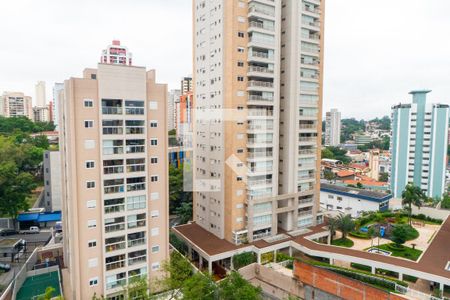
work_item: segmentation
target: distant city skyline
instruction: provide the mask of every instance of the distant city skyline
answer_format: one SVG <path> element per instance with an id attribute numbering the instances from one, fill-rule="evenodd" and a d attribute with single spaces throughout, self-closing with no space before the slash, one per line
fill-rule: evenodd
<path id="1" fill-rule="evenodd" d="M 156 0 L 150 2 L 138 0 L 127 6 L 126 16 L 121 5 L 111 5 L 117 0 L 83 1 L 49 1 L 16 0 L 0 3 L 4 22 L 0 32 L 5 42 L 0 54 L 8 59 L 2 62 L 2 71 L 0 75 L 0 91 L 18 91 L 32 97 L 35 104 L 35 84 L 41 80 L 46 82 L 47 90 L 51 91 L 53 84 L 75 74 L 81 76 L 80 69 L 86 66 L 96 67 L 105 45 L 114 39 L 118 39 L 131 48 L 136 59 L 132 64 L 158 69 L 160 81 L 169 83 L 169 89 L 178 89 L 181 77 L 192 74 L 192 48 L 191 1 L 183 0 L 162 1 Z M 409 100 L 405 96 L 409 90 L 426 88 L 433 90 L 430 102 L 450 103 L 450 55 L 450 42 L 442 36 L 450 30 L 450 20 L 446 15 L 450 8 L 450 2 L 439 0 L 409 0 L 366 2 L 362 5 L 358 0 L 326 1 L 326 3 L 324 112 L 334 107 L 342 112 L 342 118 L 351 117 L 369 119 L 390 114 L 391 106 Z M 80 17 L 95 19 L 96 23 L 79 23 Z M 21 23 L 14 22 L 17 11 L 21 11 Z M 117 19 L 126 20 L 119 26 L 114 25 Z M 47 92 L 47 102 L 51 100 L 52 94 Z M 27 50 L 33 45 L 33 55 Z M 103 10 L 106 4 L 109 10 Z"/>

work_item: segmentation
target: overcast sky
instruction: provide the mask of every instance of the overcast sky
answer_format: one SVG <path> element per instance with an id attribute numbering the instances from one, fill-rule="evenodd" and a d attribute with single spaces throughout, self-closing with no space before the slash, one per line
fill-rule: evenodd
<path id="1" fill-rule="evenodd" d="M 51 99 L 51 89 L 54 82 L 59 82 L 71 76 L 80 76 L 84 67 L 95 67 L 100 57 L 101 50 L 113 39 L 119 39 L 133 52 L 135 64 L 157 69 L 158 81 L 169 83 L 170 88 L 178 88 L 180 78 L 191 73 L 191 0 L 131 0 L 125 1 L 107 0 L 0 0 L 1 21 L 0 34 L 0 92 L 7 90 L 23 91 L 34 98 L 34 86 L 36 81 L 43 80 L 47 82 L 47 98 Z M 413 89 L 432 88 L 431 101 L 450 103 L 450 0 L 326 0 L 325 98 L 324 109 L 337 108 L 342 111 L 343 117 L 370 118 L 389 114 L 392 104 L 410 101 L 408 92 Z"/>

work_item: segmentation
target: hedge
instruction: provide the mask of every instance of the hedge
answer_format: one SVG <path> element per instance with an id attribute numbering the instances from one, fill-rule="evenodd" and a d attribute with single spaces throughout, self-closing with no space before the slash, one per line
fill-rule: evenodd
<path id="1" fill-rule="evenodd" d="M 350 236 L 363 239 L 370 239 L 369 235 L 367 233 L 355 231 L 353 231 L 349 233 Z"/>
<path id="2" fill-rule="evenodd" d="M 253 263 L 257 261 L 256 256 L 254 252 L 245 252 L 243 253 L 237 254 L 232 257 L 234 268 L 236 270 L 237 270 L 248 265 Z"/>
<path id="3" fill-rule="evenodd" d="M 365 271 L 370 272 L 372 271 L 372 268 L 369 266 L 361 264 L 355 263 L 351 263 L 351 267 L 355 268 L 356 269 Z"/>

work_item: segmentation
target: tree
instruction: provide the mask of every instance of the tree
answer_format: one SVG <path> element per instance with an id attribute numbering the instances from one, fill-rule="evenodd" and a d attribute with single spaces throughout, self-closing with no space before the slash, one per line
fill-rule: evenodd
<path id="1" fill-rule="evenodd" d="M 333 172 L 329 170 L 325 170 L 324 173 L 324 178 L 330 182 L 333 182 L 331 181 L 335 180 L 336 176 Z"/>
<path id="2" fill-rule="evenodd" d="M 61 296 L 55 297 L 53 295 L 56 291 L 56 289 L 50 286 L 48 287 L 47 287 L 44 294 L 37 297 L 37 300 L 48 300 L 52 299 L 57 300 L 62 300 L 63 298 Z"/>
<path id="3" fill-rule="evenodd" d="M 406 226 L 395 226 L 391 234 L 391 240 L 398 246 L 404 244 L 406 241 L 406 237 L 408 233 L 405 227 Z"/>
<path id="4" fill-rule="evenodd" d="M 364 187 L 362 183 L 361 182 L 357 182 L 356 187 L 360 189 L 363 189 Z"/>
<path id="5" fill-rule="evenodd" d="M 345 164 L 347 164 L 351 162 L 351 158 L 347 156 L 346 155 L 347 151 L 338 147 L 333 147 L 329 146 L 331 147 L 326 147 L 326 148 L 322 150 L 322 158 L 334 159 L 342 161 Z"/>
<path id="6" fill-rule="evenodd" d="M 236 254 L 232 257 L 233 265 L 235 270 L 239 270 L 239 269 L 255 262 L 256 262 L 256 257 L 254 252 L 244 252 L 242 253 Z"/>
<path id="7" fill-rule="evenodd" d="M 195 300 L 199 299 L 206 300 L 215 300 L 217 297 L 217 286 L 209 275 L 204 274 L 200 272 L 197 272 L 191 277 L 185 281 L 182 288 L 183 300 Z"/>
<path id="8" fill-rule="evenodd" d="M 31 193 L 32 190 L 36 187 L 33 176 L 31 174 L 24 172 L 19 172 L 17 166 L 12 162 L 0 163 L 0 212 L 4 215 L 11 217 L 15 223 L 18 213 L 21 211 L 29 209 L 29 205 L 27 199 Z"/>
<path id="9" fill-rule="evenodd" d="M 427 198 L 426 197 L 422 190 L 421 191 L 420 187 L 413 185 L 415 184 L 409 183 L 411 184 L 406 185 L 405 189 L 402 193 L 402 205 L 408 206 L 408 213 L 409 225 L 412 226 L 412 217 L 411 219 L 412 211 L 412 205 L 418 206 L 419 210 L 422 205 L 422 201 Z"/>
<path id="10" fill-rule="evenodd" d="M 368 229 L 367 234 L 371 239 L 371 247 L 373 247 L 373 239 L 377 236 L 375 228 L 372 226 L 371 225 Z"/>
<path id="11" fill-rule="evenodd" d="M 227 278 L 219 283 L 219 300 L 253 300 L 262 299 L 262 291 L 260 287 L 255 287 L 247 281 L 236 271 L 232 271 Z"/>
<path id="12" fill-rule="evenodd" d="M 355 226 L 355 224 L 350 215 L 339 215 L 337 218 L 337 227 L 342 233 L 342 239 L 346 239 L 348 233 L 354 230 Z"/>
<path id="13" fill-rule="evenodd" d="M 388 182 L 389 178 L 389 174 L 385 172 L 383 172 L 379 174 L 379 181 L 382 182 Z"/>
<path id="14" fill-rule="evenodd" d="M 192 216 L 193 212 L 192 203 L 183 202 L 180 207 L 176 208 L 175 212 L 176 214 L 180 219 L 181 224 L 185 224 L 192 220 Z"/>
<path id="15" fill-rule="evenodd" d="M 321 151 L 321 158 L 324 159 L 334 159 L 334 154 L 330 149 L 326 148 L 325 148 Z"/>
<path id="16" fill-rule="evenodd" d="M 171 214 L 176 214 L 176 210 L 184 203 L 188 203 L 192 205 L 193 199 L 193 195 L 191 191 L 184 191 L 184 183 L 183 164 L 177 168 L 172 165 L 169 165 L 169 210 Z"/>
<path id="17" fill-rule="evenodd" d="M 331 217 L 329 218 L 328 219 L 328 228 L 330 235 L 330 243 L 334 242 L 333 241 L 333 239 L 337 226 L 338 228 L 338 220 L 336 218 L 332 217 Z"/>
<path id="18" fill-rule="evenodd" d="M 124 291 L 125 295 L 127 295 L 126 299 L 131 299 L 150 300 L 151 298 L 149 291 L 149 284 L 145 275 L 142 277 L 135 277 L 131 279 L 128 285 L 124 287 Z"/>
<path id="19" fill-rule="evenodd" d="M 193 274 L 193 270 L 192 266 L 188 260 L 179 253 L 174 250 L 170 255 L 169 261 L 165 261 L 162 265 L 162 269 L 165 275 L 158 279 L 154 283 L 156 290 L 165 291 L 169 291 L 168 299 L 177 299 L 184 284 Z"/>

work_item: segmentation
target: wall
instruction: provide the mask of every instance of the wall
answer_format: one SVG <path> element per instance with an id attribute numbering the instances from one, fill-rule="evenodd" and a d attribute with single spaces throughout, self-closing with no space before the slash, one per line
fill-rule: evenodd
<path id="1" fill-rule="evenodd" d="M 334 206 L 329 210 L 336 210 L 340 211 L 344 213 L 350 213 L 354 217 L 359 217 L 359 212 L 364 211 L 379 211 L 379 203 L 370 201 L 363 200 L 341 195 L 338 195 L 333 193 L 321 191 L 320 194 L 320 198 L 321 206 L 326 208 L 328 204 Z M 340 201 L 337 200 L 337 197 L 342 197 L 342 200 Z M 343 208 L 341 209 L 337 209 L 338 206 Z M 331 199 L 329 198 L 330 194 L 333 198 Z M 346 210 L 346 208 L 351 208 L 350 210 Z"/>
<path id="2" fill-rule="evenodd" d="M 344 299 L 350 299 L 354 300 L 363 299 L 384 300 L 382 299 L 400 300 L 405 298 L 387 292 L 383 290 L 372 287 L 363 283 L 320 268 L 309 265 L 302 262 L 294 261 L 294 276 L 304 284 L 319 290 L 321 291 L 308 293 L 312 290 L 308 289 L 307 299 L 325 299 L 320 295 L 323 293 L 334 295 Z M 333 297 L 327 297 L 327 299 L 336 299 Z"/>
<path id="3" fill-rule="evenodd" d="M 239 272 L 246 280 L 250 281 L 253 285 L 261 287 L 264 293 L 278 299 L 285 299 L 292 295 L 302 298 L 304 297 L 304 292 L 302 284 L 295 279 L 265 266 L 254 263 L 240 269 Z"/>

